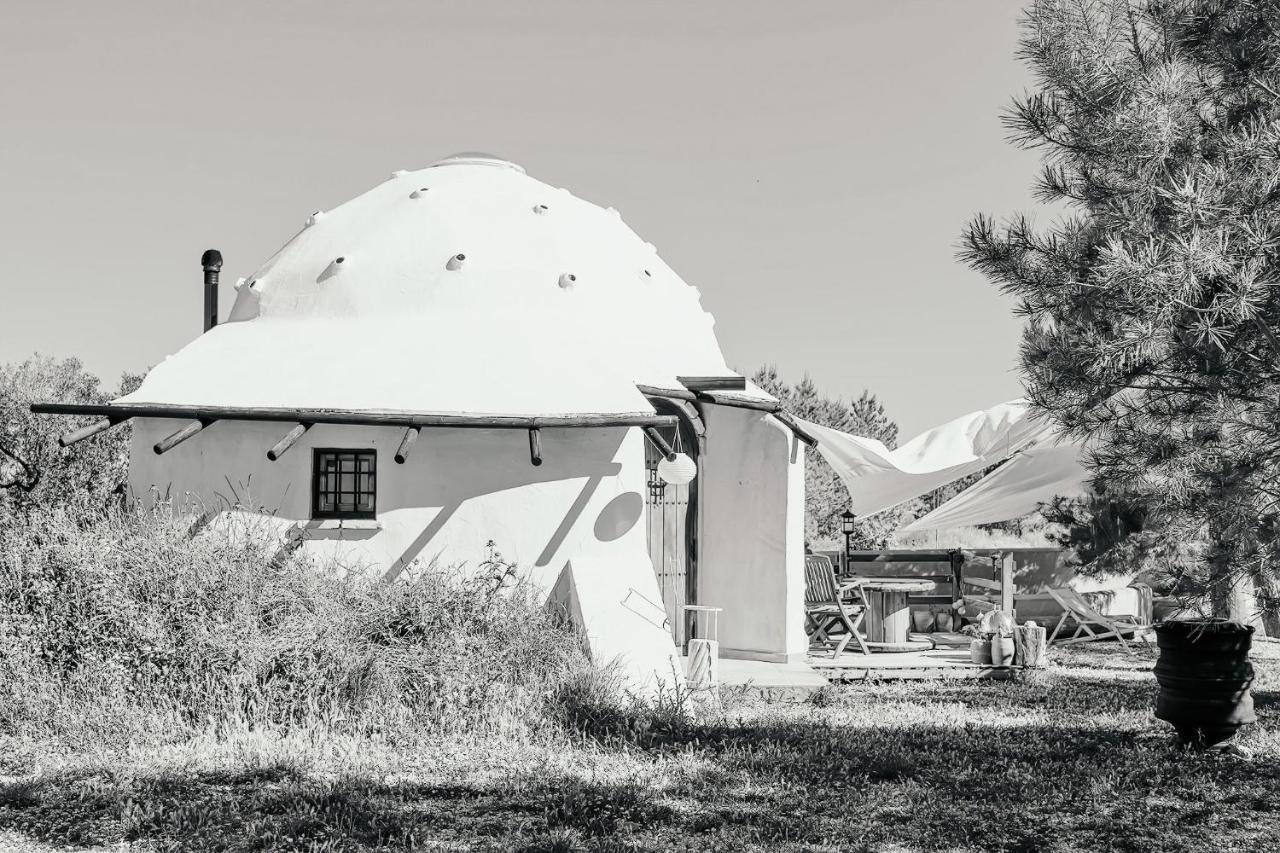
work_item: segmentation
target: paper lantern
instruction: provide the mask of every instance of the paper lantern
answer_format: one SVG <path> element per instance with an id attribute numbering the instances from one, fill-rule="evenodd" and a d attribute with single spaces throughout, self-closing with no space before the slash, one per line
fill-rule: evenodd
<path id="1" fill-rule="evenodd" d="M 674 459 L 663 458 L 658 464 L 657 469 L 658 476 L 665 482 L 674 485 L 684 485 L 693 480 L 697 472 L 697 465 L 686 453 L 676 453 Z"/>

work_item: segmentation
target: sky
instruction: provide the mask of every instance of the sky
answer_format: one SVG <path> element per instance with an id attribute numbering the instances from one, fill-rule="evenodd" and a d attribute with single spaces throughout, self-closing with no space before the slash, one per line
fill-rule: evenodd
<path id="1" fill-rule="evenodd" d="M 201 333 L 201 252 L 215 246 L 226 257 L 220 303 L 225 318 L 236 277 L 248 275 L 298 230 L 311 210 L 332 208 L 403 168 L 419 168 L 457 151 L 488 150 L 520 164 L 534 177 L 619 212 L 704 299 L 729 364 L 746 373 L 771 362 L 792 382 L 808 373 L 825 393 L 848 398 L 870 389 L 908 437 L 936 424 L 1021 394 L 1016 367 L 1019 326 L 1009 299 L 954 258 L 960 234 L 973 214 L 1035 211 L 1030 189 L 1038 158 L 1006 143 L 999 114 L 1031 81 L 1014 56 L 1021 3 L 1014 0 L 841 0 L 837 2 L 425 2 L 77 2 L 1 0 L 0 51 L 0 363 L 37 353 L 78 357 L 108 381 L 156 363 Z"/>

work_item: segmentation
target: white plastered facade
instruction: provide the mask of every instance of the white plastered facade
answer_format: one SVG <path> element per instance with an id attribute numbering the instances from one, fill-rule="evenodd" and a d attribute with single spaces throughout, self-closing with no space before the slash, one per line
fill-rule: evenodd
<path id="1" fill-rule="evenodd" d="M 731 376 L 696 290 L 679 279 L 617 216 L 493 159 L 462 158 L 392 178 L 352 201 L 316 218 L 241 286 L 230 318 L 167 359 L 122 404 L 326 409 L 348 411 L 530 416 L 654 414 L 638 385 L 677 390 L 680 376 Z M 301 536 L 305 550 L 394 578 L 416 561 L 473 565 L 485 557 L 490 541 L 530 581 L 573 610 L 598 660 L 615 660 L 638 686 L 679 679 L 679 663 L 645 541 L 645 436 L 635 427 L 543 428 L 541 465 L 533 466 L 524 429 L 425 428 L 404 465 L 392 461 L 404 428 L 316 424 L 274 463 L 265 454 L 289 429 L 289 423 L 223 419 L 160 456 L 151 447 L 186 421 L 138 417 L 132 447 L 130 486 L 136 496 L 162 495 L 222 517 L 247 511 L 263 516 L 286 538 Z M 803 461 L 787 430 L 766 413 L 704 406 L 708 455 L 700 461 L 698 603 L 723 607 L 721 640 L 728 653 L 773 661 L 803 654 Z M 374 523 L 311 519 L 312 458 L 319 448 L 376 450 L 378 515 Z"/>

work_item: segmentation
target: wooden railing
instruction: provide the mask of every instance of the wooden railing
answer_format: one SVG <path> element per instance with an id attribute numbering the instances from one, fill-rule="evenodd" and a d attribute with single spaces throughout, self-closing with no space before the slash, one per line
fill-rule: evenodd
<path id="1" fill-rule="evenodd" d="M 1015 562 L 1012 554 L 1004 553 L 993 559 L 992 578 L 977 576 L 966 576 L 964 566 L 959 567 L 956 584 L 957 598 L 953 604 L 957 609 L 969 604 L 982 611 L 999 609 L 1014 615 L 1014 596 L 1015 592 L 1014 575 Z M 979 591 L 970 592 L 967 587 L 971 587 Z"/>

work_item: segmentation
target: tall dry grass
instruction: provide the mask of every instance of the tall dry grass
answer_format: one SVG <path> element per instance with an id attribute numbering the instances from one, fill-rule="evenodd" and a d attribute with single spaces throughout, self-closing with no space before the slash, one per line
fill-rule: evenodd
<path id="1" fill-rule="evenodd" d="M 89 749 L 155 747 L 218 733 L 275 730 L 367 737 L 393 745 L 459 735 L 535 737 L 561 715 L 549 700 L 598 679 L 575 632 L 530 589 L 496 553 L 480 566 L 419 566 L 410 579 L 389 585 L 346 566 L 319 563 L 300 553 L 285 556 L 276 537 L 250 523 L 217 526 L 193 535 L 191 521 L 162 509 L 102 512 L 88 517 L 54 509 L 0 519 L 0 734 L 75 753 Z"/>

